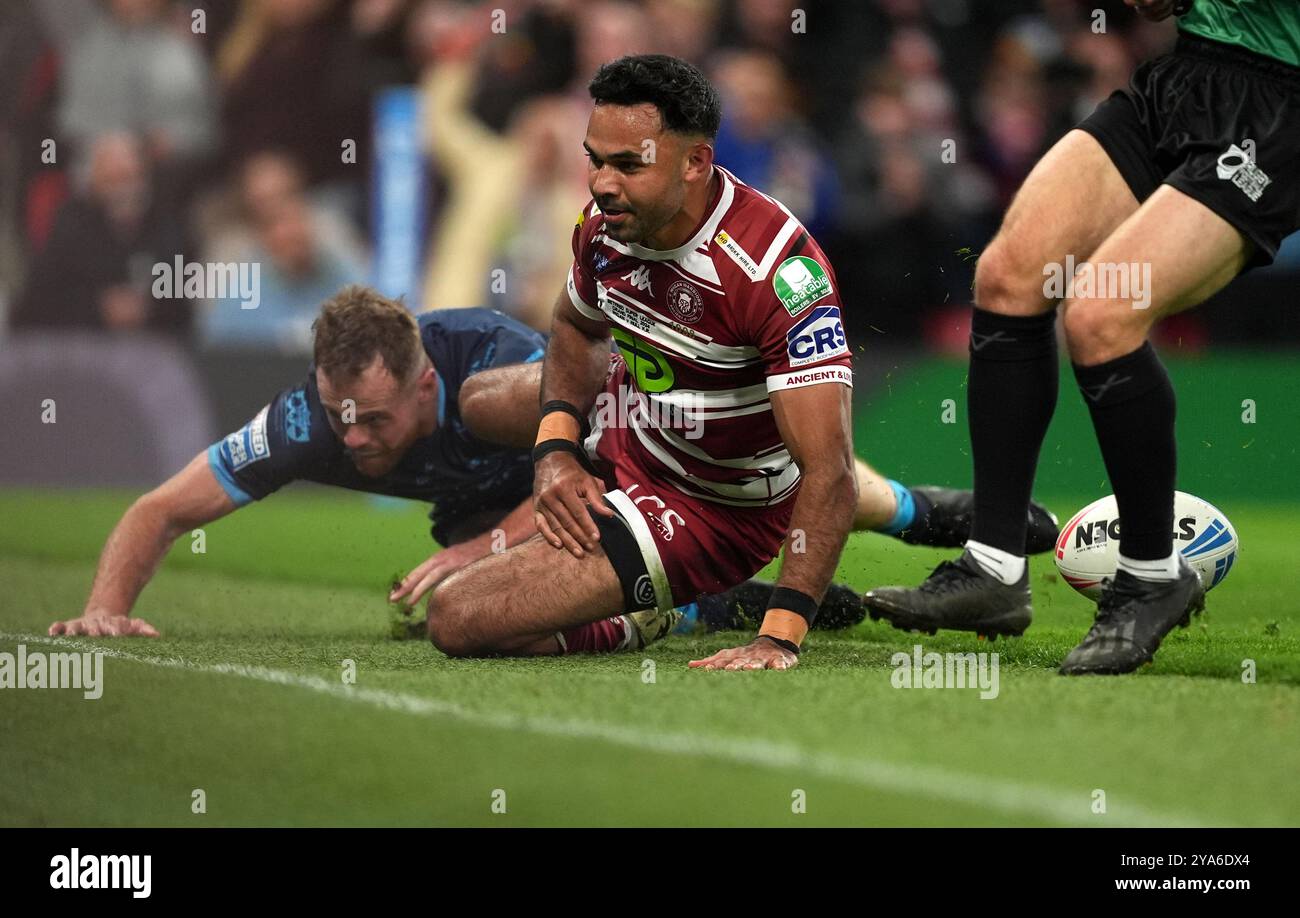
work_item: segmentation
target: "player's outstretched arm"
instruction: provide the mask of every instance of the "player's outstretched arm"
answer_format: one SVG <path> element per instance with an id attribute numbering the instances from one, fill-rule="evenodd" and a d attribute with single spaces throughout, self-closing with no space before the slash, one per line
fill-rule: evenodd
<path id="1" fill-rule="evenodd" d="M 154 490 L 137 499 L 115 527 L 103 549 L 89 599 L 81 617 L 51 624 L 49 635 L 128 636 L 158 636 L 157 630 L 145 620 L 129 617 L 134 604 L 174 541 L 185 532 L 204 525 L 233 511 L 237 506 L 221 487 L 210 468 L 206 453 L 201 453 L 180 472 Z"/>
<path id="2" fill-rule="evenodd" d="M 516 448 L 529 448 L 535 444 L 540 415 L 539 393 L 541 385 L 542 363 L 538 361 L 492 368 L 473 374 L 462 384 L 458 399 L 461 419 L 474 436 L 488 442 Z"/>
<path id="3" fill-rule="evenodd" d="M 784 548 L 782 570 L 773 597 L 776 602 L 784 588 L 810 598 L 811 610 L 815 610 L 831 582 L 855 514 L 857 490 L 851 435 L 850 388 L 837 384 L 824 384 L 771 392 L 771 402 L 780 435 L 801 471 L 801 482 Z M 808 621 L 797 609 L 769 607 L 757 639 L 742 647 L 723 650 L 706 659 L 691 662 L 689 666 L 713 669 L 787 669 L 798 662 L 797 648 L 808 631 Z"/>
<path id="4" fill-rule="evenodd" d="M 581 426 L 576 417 L 564 411 L 553 411 L 542 416 L 535 442 L 540 445 L 549 441 L 567 441 L 573 446 L 548 452 L 535 463 L 534 505 L 537 529 L 552 546 L 566 549 L 581 558 L 599 542 L 599 534 L 586 509 L 588 505 L 606 517 L 614 514 L 602 501 L 603 484 L 583 467 L 575 453 L 580 448 Z M 567 291 L 562 291 L 556 304 L 552 332 L 543 367 L 540 400 L 542 407 L 553 401 L 563 401 L 584 416 L 590 411 L 604 382 L 609 364 L 609 325 L 581 315 L 571 303 Z"/>

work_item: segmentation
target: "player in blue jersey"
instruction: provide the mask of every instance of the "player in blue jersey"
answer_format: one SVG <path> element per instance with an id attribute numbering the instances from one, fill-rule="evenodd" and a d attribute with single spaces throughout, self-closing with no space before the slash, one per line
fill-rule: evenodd
<path id="1" fill-rule="evenodd" d="M 546 342 L 544 336 L 498 311 L 477 308 L 437 311 L 414 317 L 404 306 L 361 286 L 346 287 L 323 305 L 315 326 L 314 364 L 301 383 L 276 395 L 247 425 L 216 442 L 173 477 L 135 502 L 108 538 L 83 616 L 51 626 L 51 634 L 154 635 L 157 631 L 143 619 L 129 617 L 137 598 L 175 538 L 269 495 L 294 479 L 431 502 L 431 535 L 444 548 L 404 578 L 404 597 L 413 602 L 445 575 L 491 552 L 493 537 L 510 546 L 535 533 L 531 500 L 533 469 L 528 449 L 502 447 L 475 434 L 474 418 L 490 414 L 489 431 L 521 409 L 523 418 L 537 413 L 536 394 L 523 405 L 498 395 L 493 377 L 483 376 L 467 393 L 463 384 L 489 369 L 541 360 Z M 495 382 L 511 384 L 508 373 Z"/>
<path id="2" fill-rule="evenodd" d="M 315 325 L 314 363 L 302 382 L 278 394 L 246 425 L 213 444 L 176 475 L 135 502 L 108 538 L 83 616 L 51 625 L 50 634 L 156 636 L 156 629 L 130 611 L 174 539 L 299 480 L 430 502 L 431 535 L 443 548 L 408 574 L 389 598 L 413 606 L 446 576 L 475 560 L 535 536 L 531 449 L 539 419 L 540 364 L 546 337 L 498 311 L 478 308 L 442 310 L 413 317 L 404 306 L 363 287 L 348 287 L 324 304 Z M 883 478 L 858 461 L 861 497 L 854 527 L 888 532 L 913 543 L 952 546 L 967 537 L 970 492 L 937 488 L 908 488 Z M 686 609 L 710 627 L 745 627 L 765 609 L 771 585 L 752 581 Z M 831 627 L 853 624 L 864 616 L 859 597 L 845 587 L 830 591 L 819 625 Z M 682 615 L 636 612 L 620 625 L 631 647 L 661 634 Z M 1046 511 L 1034 506 L 1030 551 L 1050 547 L 1057 530 Z"/>

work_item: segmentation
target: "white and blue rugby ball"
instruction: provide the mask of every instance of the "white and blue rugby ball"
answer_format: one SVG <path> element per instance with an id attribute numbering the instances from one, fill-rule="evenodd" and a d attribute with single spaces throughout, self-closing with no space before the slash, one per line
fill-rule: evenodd
<path id="1" fill-rule="evenodd" d="M 1117 569 L 1120 528 L 1116 499 L 1111 495 L 1089 504 L 1073 516 L 1059 534 L 1055 549 L 1055 561 L 1062 577 L 1075 589 L 1092 599 L 1100 598 L 1103 578 L 1113 577 Z M 1185 492 L 1176 491 L 1174 505 L 1174 546 L 1198 573 L 1207 591 L 1220 583 L 1230 570 L 1237 556 L 1239 544 L 1235 530 L 1224 514 L 1206 501 Z"/>

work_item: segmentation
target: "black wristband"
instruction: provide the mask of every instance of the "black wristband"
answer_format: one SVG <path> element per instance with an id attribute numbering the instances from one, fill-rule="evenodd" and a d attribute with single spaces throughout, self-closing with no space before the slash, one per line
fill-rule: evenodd
<path id="1" fill-rule="evenodd" d="M 532 457 L 534 464 L 549 453 L 560 451 L 569 453 L 581 459 L 585 459 L 585 455 L 576 443 L 564 438 L 553 438 L 537 443 L 532 450 Z"/>
<path id="2" fill-rule="evenodd" d="M 773 591 L 767 605 L 768 609 L 776 608 L 791 611 L 803 617 L 811 627 L 817 615 L 819 604 L 811 596 L 797 590 L 778 586 Z"/>
<path id="3" fill-rule="evenodd" d="M 584 440 L 590 435 L 590 426 L 587 417 L 573 404 L 563 400 L 556 399 L 549 401 L 542 405 L 541 412 L 541 418 L 545 418 L 549 414 L 557 411 L 561 411 L 570 415 L 578 422 L 580 429 L 580 440 Z"/>
<path id="4" fill-rule="evenodd" d="M 551 438 L 535 445 L 532 452 L 532 460 L 534 465 L 551 452 L 565 452 L 574 456 L 589 474 L 599 476 L 586 452 L 576 442 L 563 438 Z"/>
<path id="5" fill-rule="evenodd" d="M 800 653 L 800 647 L 793 642 L 770 635 L 760 633 L 757 637 L 766 639 L 772 642 L 778 646 L 798 656 Z"/>

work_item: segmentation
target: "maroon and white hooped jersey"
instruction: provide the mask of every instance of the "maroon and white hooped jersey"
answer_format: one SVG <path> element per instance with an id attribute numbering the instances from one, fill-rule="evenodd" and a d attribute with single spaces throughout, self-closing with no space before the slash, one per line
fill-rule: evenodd
<path id="1" fill-rule="evenodd" d="M 774 505 L 794 495 L 801 475 L 778 432 L 768 395 L 772 391 L 821 384 L 852 385 L 850 354 L 843 325 L 838 284 L 827 258 L 798 220 L 779 202 L 744 183 L 722 167 L 715 167 L 719 188 L 700 227 L 684 245 L 669 251 L 614 241 L 603 232 L 603 216 L 593 200 L 582 213 L 573 235 L 574 262 L 568 277 L 568 294 L 576 310 L 587 318 L 608 323 L 633 385 L 619 422 L 634 430 L 628 442 L 640 461 L 686 495 L 740 508 Z M 595 457 L 603 424 L 598 405 L 587 451 Z"/>

